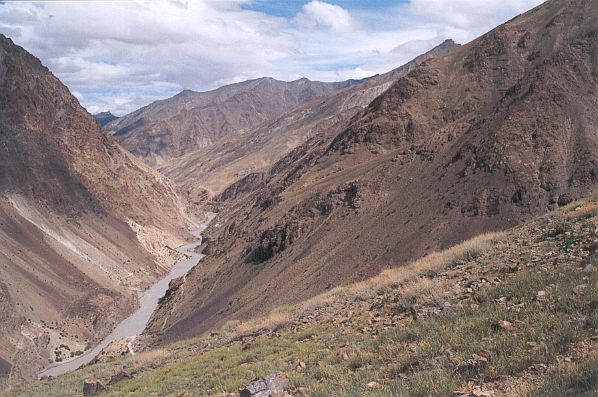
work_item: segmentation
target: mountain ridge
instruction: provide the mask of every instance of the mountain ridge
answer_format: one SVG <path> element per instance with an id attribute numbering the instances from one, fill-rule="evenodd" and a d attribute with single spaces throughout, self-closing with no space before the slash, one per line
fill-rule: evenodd
<path id="1" fill-rule="evenodd" d="M 188 152 L 211 144 L 214 140 L 232 133 L 241 133 L 279 115 L 308 100 L 337 89 L 336 83 L 313 82 L 306 79 L 284 82 L 269 78 L 261 78 L 229 85 L 207 92 L 183 91 L 171 98 L 155 102 L 108 124 L 106 128 L 118 139 L 123 146 L 152 165 L 160 164 L 169 159 L 180 156 Z"/>
<path id="2" fill-rule="evenodd" d="M 118 119 L 118 117 L 114 115 L 109 111 L 104 111 L 106 112 L 101 112 L 93 115 L 95 119 L 99 122 L 101 126 L 104 126 L 108 124 L 113 121 Z"/>
<path id="3" fill-rule="evenodd" d="M 362 80 L 337 83 L 344 88 L 313 99 L 271 121 L 245 133 L 227 135 L 204 148 L 167 162 L 157 169 L 175 181 L 199 201 L 205 200 L 206 193 L 214 198 L 230 185 L 247 176 L 264 171 L 295 148 L 317 134 L 323 133 L 330 135 L 337 133 L 343 128 L 348 120 L 388 88 L 392 82 L 408 73 L 418 64 L 430 58 L 453 50 L 459 46 L 453 40 L 446 40 L 426 53 L 403 65 L 384 74 L 370 77 Z"/>

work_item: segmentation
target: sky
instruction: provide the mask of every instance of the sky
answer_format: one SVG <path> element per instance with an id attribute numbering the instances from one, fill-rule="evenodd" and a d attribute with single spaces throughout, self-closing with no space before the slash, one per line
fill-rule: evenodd
<path id="1" fill-rule="evenodd" d="M 449 38 L 463 44 L 511 18 L 539 4 L 544 0 L 204 0 L 41 1 L 0 1 L 0 32 L 35 55 L 61 79 L 89 112 L 111 111 L 120 116 L 135 110 L 156 100 L 172 96 L 184 89 L 206 91 L 227 84 L 265 76 L 288 81 L 306 77 L 313 80 L 338 81 L 361 78 L 388 71 L 401 65 Z"/>

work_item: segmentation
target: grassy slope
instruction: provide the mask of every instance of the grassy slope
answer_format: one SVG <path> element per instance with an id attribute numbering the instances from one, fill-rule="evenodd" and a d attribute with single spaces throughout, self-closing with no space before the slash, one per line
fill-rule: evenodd
<path id="1" fill-rule="evenodd" d="M 55 379 L 40 381 L 13 392 L 14 396 L 79 396 L 84 378 L 92 377 L 107 382 L 111 375 L 124 368 L 135 377 L 109 386 L 109 395 L 144 396 L 188 396 L 223 395 L 236 390 L 256 377 L 278 372 L 288 375 L 296 395 L 323 396 L 446 396 L 457 390 L 469 392 L 491 391 L 496 396 L 598 396 L 598 360 L 595 356 L 598 330 L 598 196 L 594 196 L 501 234 L 483 235 L 444 252 L 431 255 L 408 266 L 390 270 L 362 283 L 332 290 L 301 305 L 279 309 L 268 317 L 244 323 L 234 322 L 215 333 L 155 350 L 91 366 Z"/>

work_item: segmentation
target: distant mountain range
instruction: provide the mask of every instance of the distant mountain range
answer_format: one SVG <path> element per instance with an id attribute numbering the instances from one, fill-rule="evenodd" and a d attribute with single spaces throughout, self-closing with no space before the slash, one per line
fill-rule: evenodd
<path id="1" fill-rule="evenodd" d="M 125 148 L 151 165 L 157 165 L 190 152 L 210 145 L 220 138 L 233 133 L 238 134 L 249 131 L 267 121 L 271 120 L 312 99 L 338 89 L 348 84 L 313 82 L 307 79 L 288 82 L 279 81 L 271 78 L 262 78 L 226 86 L 210 92 L 197 92 L 186 90 L 171 98 L 155 102 L 106 125 L 106 129 L 111 132 Z"/>

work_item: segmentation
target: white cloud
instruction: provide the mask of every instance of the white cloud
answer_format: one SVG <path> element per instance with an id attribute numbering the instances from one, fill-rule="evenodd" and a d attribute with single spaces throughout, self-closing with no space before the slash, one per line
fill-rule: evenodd
<path id="1" fill-rule="evenodd" d="M 155 100 L 173 95 L 183 89 L 207 90 L 225 84 L 263 76 L 287 80 L 303 77 L 330 81 L 364 77 L 385 72 L 406 62 L 447 38 L 463 43 L 515 15 L 537 4 L 543 0 L 413 0 L 405 5 L 376 9 L 366 0 L 358 8 L 342 7 L 321 1 L 305 1 L 296 15 L 286 18 L 249 10 L 253 0 L 133 0 L 108 2 L 0 2 L 0 33 L 4 33 L 38 57 L 75 92 L 82 103 L 92 112 L 110 110 L 118 114 L 124 114 Z M 354 1 L 345 4 L 358 4 Z"/>
<path id="2" fill-rule="evenodd" d="M 294 21 L 298 26 L 313 29 L 320 27 L 328 28 L 335 32 L 342 33 L 355 31 L 361 27 L 360 23 L 352 17 L 350 13 L 345 9 L 337 5 L 331 4 L 321 1 L 313 0 L 303 6 L 302 11 L 295 16 Z"/>
<path id="3" fill-rule="evenodd" d="M 185 88 L 199 89 L 212 88 L 215 81 L 226 81 L 244 76 L 253 77 L 257 71 L 270 69 L 275 62 L 287 57 L 297 48 L 292 36 L 286 33 L 287 20 L 241 9 L 242 1 L 196 1 L 157 1 L 95 2 L 11 2 L 0 5 L 0 33 L 5 33 L 39 58 L 72 89 L 85 93 L 83 104 L 88 107 L 117 106 L 114 111 L 121 113 L 126 110 L 107 95 L 98 103 L 99 96 L 90 95 L 84 90 L 96 88 L 106 91 L 110 89 L 135 88 L 128 95 L 137 97 L 130 100 L 137 106 L 143 106 L 148 97 L 163 97 Z M 156 92 L 165 85 L 169 88 L 166 92 Z"/>
<path id="4" fill-rule="evenodd" d="M 453 30 L 458 29 L 477 34 L 503 22 L 507 18 L 524 12 L 546 0 L 411 0 L 409 6 L 409 13 L 423 20 L 441 25 L 446 29 Z"/>

